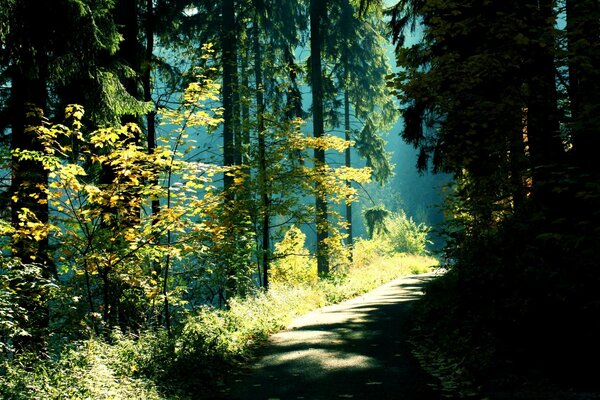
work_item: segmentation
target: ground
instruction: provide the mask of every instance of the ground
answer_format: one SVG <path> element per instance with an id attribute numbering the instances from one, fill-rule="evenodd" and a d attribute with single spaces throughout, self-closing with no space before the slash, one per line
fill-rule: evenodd
<path id="1" fill-rule="evenodd" d="M 262 348 L 255 363 L 243 374 L 232 377 L 223 390 L 223 396 L 227 399 L 251 400 L 300 399 L 310 400 L 333 399 L 374 399 L 431 400 L 441 398 L 431 387 L 432 381 L 420 368 L 411 355 L 406 341 L 408 312 L 414 302 L 421 294 L 422 284 L 432 276 L 427 274 L 397 279 L 369 293 L 348 301 L 314 311 L 295 320 L 286 330 L 272 336 L 268 343 Z"/>

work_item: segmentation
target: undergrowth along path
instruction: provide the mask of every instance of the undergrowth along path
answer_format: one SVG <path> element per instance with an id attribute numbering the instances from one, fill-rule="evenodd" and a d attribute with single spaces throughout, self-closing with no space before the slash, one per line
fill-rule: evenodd
<path id="1" fill-rule="evenodd" d="M 274 400 L 303 399 L 307 400 L 344 399 L 369 399 L 432 400 L 441 398 L 430 387 L 431 380 L 420 368 L 411 355 L 406 340 L 407 336 L 406 327 L 408 312 L 413 303 L 421 294 L 422 285 L 435 274 L 422 274 L 397 279 L 359 297 L 334 305 L 322 308 L 295 319 L 286 330 L 272 336 L 262 349 L 255 365 L 244 374 L 233 377 L 223 392 L 224 398 L 243 400 Z"/>

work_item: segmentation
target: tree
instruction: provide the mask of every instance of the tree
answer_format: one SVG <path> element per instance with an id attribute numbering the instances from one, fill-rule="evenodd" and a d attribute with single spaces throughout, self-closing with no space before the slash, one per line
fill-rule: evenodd
<path id="1" fill-rule="evenodd" d="M 321 58 L 322 54 L 322 40 L 323 20 L 326 16 L 327 5 L 327 1 L 311 0 L 310 5 L 310 71 L 312 94 L 313 134 L 315 138 L 321 138 L 324 134 L 323 105 L 323 74 Z M 316 216 L 317 246 L 317 263 L 319 275 L 329 274 L 328 250 L 325 245 L 328 237 L 327 199 L 324 191 L 317 188 L 315 208 Z M 321 168 L 325 166 L 325 151 L 322 149 L 315 149 L 314 156 L 315 165 L 317 169 Z"/>
<path id="2" fill-rule="evenodd" d="M 384 25 L 379 12 L 373 11 L 367 15 L 366 9 L 361 10 L 364 15 L 360 18 L 351 2 L 343 0 L 332 3 L 330 14 L 331 24 L 327 32 L 326 55 L 332 65 L 332 72 L 337 81 L 338 90 L 342 92 L 344 113 L 344 129 L 346 140 L 354 140 L 359 155 L 366 159 L 367 166 L 372 168 L 374 179 L 381 184 L 393 174 L 388 155 L 385 149 L 385 142 L 381 137 L 381 133 L 389 129 L 397 118 L 395 106 L 386 85 L 386 76 L 391 73 L 385 52 Z M 352 217 L 352 204 L 346 204 L 346 221 L 348 225 L 348 235 L 347 242 L 351 247 L 353 242 Z M 360 127 L 354 131 L 351 126 L 351 104 L 354 112 L 354 119 L 359 121 Z M 349 147 L 345 155 L 346 166 L 351 167 L 351 151 Z"/>
<path id="3" fill-rule="evenodd" d="M 598 86 L 600 81 L 599 75 L 600 51 L 597 44 L 600 36 L 600 8 L 596 1 L 577 1 L 569 0 L 565 1 L 567 26 L 566 28 L 568 61 L 568 92 L 570 103 L 571 124 L 574 159 L 588 172 L 594 171 L 595 166 L 594 155 L 597 142 L 595 138 L 595 129 L 597 125 L 598 107 L 600 103 Z"/>
<path id="4" fill-rule="evenodd" d="M 456 1 L 408 0 L 399 2 L 392 12 L 397 61 L 402 69 L 391 82 L 401 103 L 404 125 L 403 137 L 420 150 L 419 168 L 453 173 L 455 180 L 452 199 L 447 208 L 452 220 L 446 231 L 450 239 L 446 251 L 453 260 L 452 271 L 430 299 L 435 304 L 428 323 L 436 325 L 433 319 L 451 309 L 489 333 L 490 340 L 471 335 L 469 348 L 481 345 L 505 353 L 501 356 L 524 364 L 526 359 L 543 359 L 549 370 L 572 363 L 572 348 L 546 359 L 542 349 L 559 337 L 584 338 L 593 355 L 600 351 L 587 332 L 598 331 L 588 324 L 591 315 L 586 310 L 597 309 L 596 278 L 593 270 L 599 259 L 597 248 L 599 231 L 590 227 L 597 224 L 598 189 L 597 174 L 584 172 L 587 156 L 577 152 L 577 134 L 588 135 L 577 130 L 594 120 L 577 113 L 580 88 L 570 80 L 576 80 L 584 59 L 588 67 L 594 63 L 595 45 L 576 48 L 575 42 L 583 37 L 580 23 L 589 23 L 589 44 L 598 43 L 596 6 L 584 2 L 582 7 L 590 13 L 590 19 L 570 19 L 565 30 L 556 22 L 561 11 L 553 1 L 460 2 Z M 403 44 L 403 36 L 420 21 L 421 41 L 411 45 Z M 433 329 L 458 332 L 456 338 L 467 333 L 446 319 Z M 488 362 L 472 354 L 466 362 L 473 371 Z M 446 354 L 454 356 L 454 339 L 432 338 L 446 341 Z M 568 309 L 586 309 L 576 317 L 569 314 Z M 590 109 L 597 107 L 596 97 L 588 97 Z M 567 37 L 567 51 L 563 54 L 560 40 Z M 565 4 L 572 18 L 575 3 Z M 512 304 L 498 302 L 497 298 L 510 298 Z M 441 296 L 445 296 L 452 301 L 442 304 Z M 550 329 L 559 320 L 560 329 Z M 580 326 L 579 334 L 569 327 Z M 527 333 L 517 336 L 511 332 Z"/>

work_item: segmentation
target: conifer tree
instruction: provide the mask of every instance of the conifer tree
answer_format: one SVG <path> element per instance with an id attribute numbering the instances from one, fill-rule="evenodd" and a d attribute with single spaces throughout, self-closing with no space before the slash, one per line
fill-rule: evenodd
<path id="1" fill-rule="evenodd" d="M 324 135 L 323 88 L 322 48 L 323 34 L 323 26 L 327 11 L 327 1 L 323 0 L 311 0 L 310 5 L 310 71 L 312 94 L 313 134 L 315 138 L 320 138 Z M 318 273 L 326 275 L 329 271 L 328 251 L 326 247 L 326 241 L 329 235 L 327 203 L 326 194 L 317 187 L 315 208 L 316 216 L 317 246 L 317 257 Z M 315 149 L 314 156 L 315 167 L 318 169 L 325 166 L 325 151 L 321 149 Z"/>

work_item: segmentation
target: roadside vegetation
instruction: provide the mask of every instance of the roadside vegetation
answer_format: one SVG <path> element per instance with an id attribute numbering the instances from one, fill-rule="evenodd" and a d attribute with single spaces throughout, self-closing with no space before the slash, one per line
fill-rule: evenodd
<path id="1" fill-rule="evenodd" d="M 317 279 L 316 261 L 304 247 L 305 236 L 299 229 L 292 227 L 277 247 L 281 253 L 285 247 L 287 255 L 276 260 L 272 271 L 273 281 L 270 290 L 257 289 L 243 297 L 231 298 L 223 309 L 205 304 L 186 317 L 169 333 L 164 329 L 150 329 L 137 333 L 125 334 L 116 328 L 106 337 L 95 336 L 61 346 L 59 337 L 55 342 L 59 350 L 46 360 L 22 357 L 3 361 L 0 379 L 0 398 L 13 400 L 38 399 L 181 399 L 196 398 L 200 393 L 208 398 L 217 391 L 224 376 L 231 373 L 252 357 L 253 352 L 269 335 L 282 329 L 295 317 L 320 307 L 342 301 L 369 291 L 397 277 L 431 271 L 439 262 L 425 253 L 426 235 L 414 236 L 416 232 L 426 232 L 425 228 L 416 224 L 404 216 L 397 216 L 386 221 L 391 230 L 368 240 L 357 240 L 354 252 L 354 262 L 333 272 L 326 279 Z M 421 254 L 398 252 L 392 244 L 407 241 L 420 241 L 423 250 Z"/>

